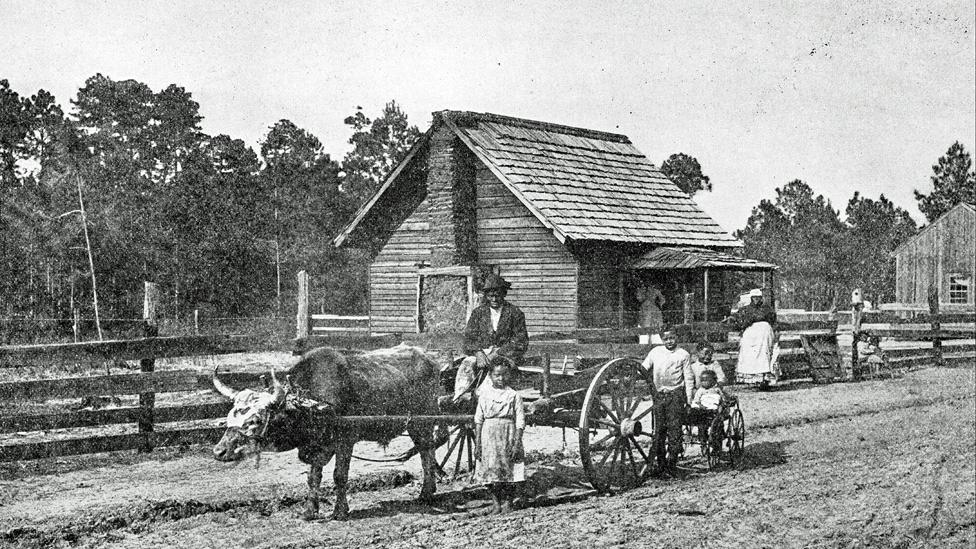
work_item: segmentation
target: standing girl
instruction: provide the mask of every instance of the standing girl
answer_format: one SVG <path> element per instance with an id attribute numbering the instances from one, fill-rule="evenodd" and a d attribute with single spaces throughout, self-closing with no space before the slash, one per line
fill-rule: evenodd
<path id="1" fill-rule="evenodd" d="M 509 386 L 511 374 L 507 362 L 501 359 L 494 364 L 490 373 L 491 387 L 483 386 L 478 392 L 478 403 L 475 414 L 476 454 L 478 461 L 478 477 L 486 484 L 493 501 L 492 513 L 510 512 L 515 482 L 524 482 L 524 454 L 522 440 L 525 424 L 523 401 L 517 392 Z"/>

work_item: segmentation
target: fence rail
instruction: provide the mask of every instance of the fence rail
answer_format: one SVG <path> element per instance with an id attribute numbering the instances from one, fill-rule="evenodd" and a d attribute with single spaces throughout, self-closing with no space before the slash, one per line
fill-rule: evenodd
<path id="1" fill-rule="evenodd" d="M 222 401 L 156 406 L 153 399 L 141 399 L 142 405 L 107 409 L 6 416 L 0 415 L 0 434 L 93 428 L 134 424 L 140 425 L 140 432 L 0 444 L 0 461 L 35 459 L 89 453 L 211 443 L 218 439 L 223 429 L 216 426 L 186 426 L 186 422 L 213 420 L 225 416 L 230 404 Z M 7 368 L 56 362 L 90 362 L 214 355 L 268 349 L 268 345 L 256 340 L 223 336 L 185 336 L 55 345 L 21 345 L 0 347 L 0 365 Z M 532 335 L 526 371 L 544 372 L 549 391 L 579 390 L 579 383 L 585 383 L 589 365 L 619 356 L 643 356 L 650 347 L 635 342 L 647 330 L 587 330 Z M 191 370 L 148 371 L 134 373 L 0 383 L 0 399 L 9 402 L 67 399 L 107 394 L 128 395 L 211 390 L 210 374 Z M 971 325 L 920 324 L 916 318 L 914 324 L 862 324 L 859 329 L 882 335 L 889 344 L 901 345 L 905 341 L 916 342 L 912 348 L 892 348 L 886 351 L 895 367 L 908 368 L 926 364 L 971 362 L 976 346 Z M 339 333 L 315 333 L 297 342 L 296 351 L 320 345 L 356 350 L 392 346 L 403 341 L 456 357 L 461 349 L 461 334 L 397 334 L 371 335 L 358 330 Z M 793 378 L 810 377 L 812 360 L 802 338 L 819 337 L 851 338 L 851 327 L 838 327 L 836 322 L 811 321 L 780 325 L 779 355 L 784 371 Z M 692 349 L 702 339 L 712 342 L 721 363 L 733 364 L 738 347 L 737 336 L 720 323 L 700 323 L 676 327 L 682 345 Z M 221 375 L 226 383 L 239 387 L 260 385 L 258 374 L 230 371 Z M 362 322 L 362 317 L 353 317 L 349 322 Z"/>
<path id="2" fill-rule="evenodd" d="M 348 316 L 328 314 L 310 314 L 310 320 L 312 333 L 330 333 L 328 332 L 353 334 L 360 333 L 368 333 L 369 329 L 369 316 Z"/>
<path id="3" fill-rule="evenodd" d="M 186 369 L 154 371 L 150 369 L 143 372 L 9 382 L 0 383 L 0 400 L 9 403 L 73 399 L 103 395 L 140 395 L 140 405 L 98 410 L 82 410 L 42 414 L 0 415 L 0 434 L 19 433 L 138 424 L 140 432 L 127 434 L 88 436 L 39 442 L 20 442 L 0 445 L 0 461 L 31 459 L 110 451 L 139 449 L 146 450 L 156 447 L 212 442 L 219 438 L 221 428 L 176 428 L 168 424 L 222 418 L 229 409 L 229 402 L 215 402 L 178 406 L 155 406 L 156 393 L 179 393 L 212 389 L 211 374 Z M 208 356 L 268 349 L 267 343 L 246 338 L 222 336 L 182 336 L 178 337 L 153 337 L 128 340 L 42 345 L 0 346 L 0 365 L 9 369 L 56 363 L 96 363 L 121 360 L 139 360 L 141 364 L 159 358 Z M 226 382 L 239 386 L 257 386 L 260 382 L 259 374 L 237 372 L 222 374 Z"/>

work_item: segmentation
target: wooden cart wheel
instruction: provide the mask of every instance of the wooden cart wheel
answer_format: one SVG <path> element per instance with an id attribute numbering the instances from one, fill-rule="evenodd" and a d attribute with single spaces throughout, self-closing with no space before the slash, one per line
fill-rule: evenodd
<path id="1" fill-rule="evenodd" d="M 579 448 L 581 461 L 591 485 L 600 493 L 609 493 L 641 485 L 653 472 L 653 454 L 651 450 L 650 424 L 652 415 L 651 386 L 646 373 L 639 361 L 631 358 L 614 359 L 602 366 L 589 385 L 581 411 L 579 427 Z"/>
<path id="2" fill-rule="evenodd" d="M 712 421 L 708 429 L 708 441 L 702 445 L 702 455 L 706 458 L 709 469 L 713 469 L 719 465 L 722 456 L 721 448 L 725 438 L 724 419 L 718 414 Z M 714 443 L 717 438 L 719 440 L 718 444 Z"/>
<path id="3" fill-rule="evenodd" d="M 455 480 L 461 476 L 474 473 L 475 468 L 474 445 L 475 441 L 474 428 L 470 423 L 440 428 L 447 429 L 447 442 L 435 451 L 435 455 L 440 475 Z"/>
<path id="4" fill-rule="evenodd" d="M 729 460 L 733 464 L 740 459 L 744 452 L 745 438 L 745 428 L 743 415 L 737 407 L 732 413 L 727 431 Z"/>

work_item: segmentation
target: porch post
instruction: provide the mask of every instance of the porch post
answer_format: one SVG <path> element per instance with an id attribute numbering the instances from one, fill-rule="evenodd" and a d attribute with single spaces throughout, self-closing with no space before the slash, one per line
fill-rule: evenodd
<path id="1" fill-rule="evenodd" d="M 703 279 L 704 283 L 704 290 L 703 294 L 704 300 L 704 323 L 709 321 L 708 313 L 709 307 L 709 269 L 705 267 L 704 271 L 704 275 Z"/>
<path id="2" fill-rule="evenodd" d="M 617 328 L 619 329 L 623 329 L 624 311 L 624 298 L 623 294 L 624 286 L 624 271 L 618 271 L 617 282 L 618 301 Z"/>

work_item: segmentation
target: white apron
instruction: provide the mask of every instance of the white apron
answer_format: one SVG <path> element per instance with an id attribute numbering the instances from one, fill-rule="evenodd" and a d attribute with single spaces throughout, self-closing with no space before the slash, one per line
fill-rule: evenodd
<path id="1" fill-rule="evenodd" d="M 761 382 L 768 379 L 775 380 L 780 376 L 776 362 L 774 331 L 768 322 L 755 322 L 742 332 L 736 370 L 736 375 L 740 382 L 751 383 Z"/>

